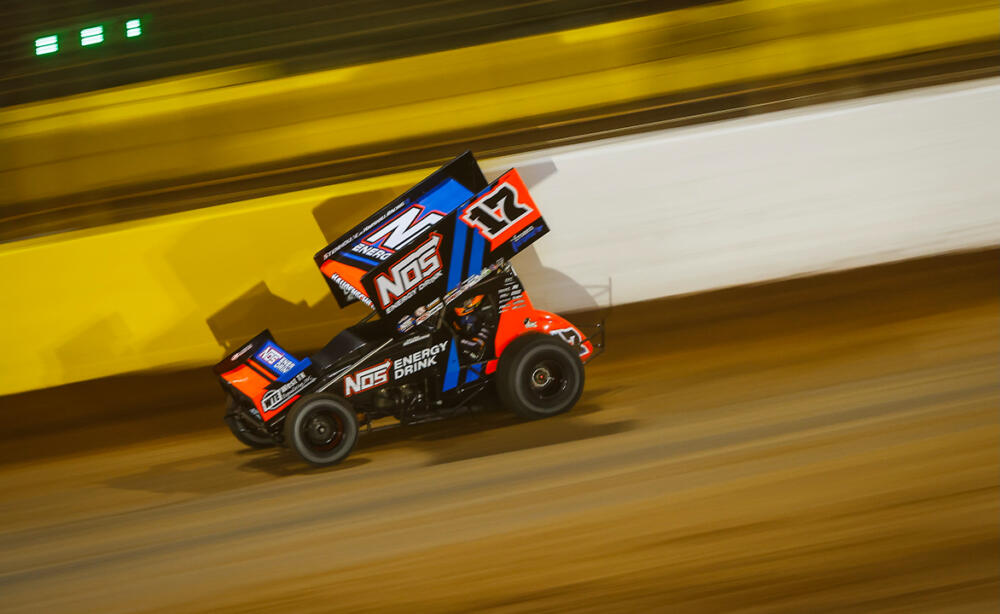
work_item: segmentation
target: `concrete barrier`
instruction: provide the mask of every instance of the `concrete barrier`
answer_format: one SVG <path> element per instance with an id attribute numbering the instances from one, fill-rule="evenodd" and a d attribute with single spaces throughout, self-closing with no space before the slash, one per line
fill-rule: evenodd
<path id="1" fill-rule="evenodd" d="M 624 21 L 426 55 L 252 83 L 206 78 L 203 89 L 160 87 L 156 96 L 101 93 L 0 111 L 0 204 L 56 197 L 111 187 L 220 173 L 311 155 L 329 155 L 392 142 L 539 118 L 691 90 L 781 76 L 1000 37 L 1000 5 L 990 0 L 875 0 L 848 3 L 832 0 L 738 0 Z"/>
<path id="2" fill-rule="evenodd" d="M 1000 80 L 993 79 L 771 114 L 484 162 L 495 174 L 512 164 L 520 167 L 554 232 L 514 261 L 537 304 L 566 311 L 608 304 L 627 302 L 1000 243 L 1000 179 L 995 169 L 995 148 L 1000 139 Z M 338 311 L 310 257 L 317 249 L 428 173 L 427 169 L 65 234 L 0 245 L 0 280 L 6 307 L 3 321 L 5 368 L 0 371 L 0 395 L 126 372 L 213 363 L 229 347 L 268 326 L 282 343 L 296 349 L 316 346 L 364 311 L 356 306 Z"/>
<path id="3" fill-rule="evenodd" d="M 534 298 L 555 309 L 569 310 L 607 304 L 609 279 L 614 303 L 624 303 L 1000 244 L 1000 176 L 995 169 L 1000 138 L 1000 79 L 902 93 L 730 121 L 504 159 L 500 166 L 537 167 L 541 178 L 531 189 L 554 231 L 536 246 L 538 264 L 524 273 Z"/>

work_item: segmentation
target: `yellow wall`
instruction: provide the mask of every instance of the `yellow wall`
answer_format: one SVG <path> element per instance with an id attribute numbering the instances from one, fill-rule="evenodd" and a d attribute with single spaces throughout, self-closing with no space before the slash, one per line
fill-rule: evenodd
<path id="1" fill-rule="evenodd" d="M 106 108 L 76 101 L 59 116 L 60 101 L 0 113 L 3 198 L 9 201 L 90 187 L 257 162 L 325 149 L 539 115 L 566 108 L 594 106 L 667 92 L 808 70 L 996 36 L 1000 11 L 995 2 L 955 2 L 944 8 L 924 0 L 856 2 L 748 0 L 527 39 L 311 75 L 150 98 L 138 96 Z M 239 343 L 267 325 L 290 348 L 316 346 L 360 311 L 338 311 L 310 257 L 328 241 L 425 175 L 429 170 L 304 191 L 89 230 L 0 245 L 0 286 L 3 290 L 5 366 L 0 372 L 0 395 L 130 371 L 215 362 L 227 343 Z"/>
<path id="2" fill-rule="evenodd" d="M 239 343 L 269 326 L 289 348 L 318 347 L 342 326 L 365 313 L 356 307 L 339 311 L 312 259 L 314 253 L 427 173 L 405 174 L 310 190 L 0 246 L 0 283 L 4 296 L 3 338 L 8 357 L 0 374 L 0 394 L 138 370 L 217 362 L 225 345 Z"/>
<path id="3" fill-rule="evenodd" d="M 0 205 L 117 185 L 167 179 L 279 161 L 295 157 L 467 129 L 751 79 L 769 77 L 1000 36 L 1000 8 L 994 0 L 865 0 L 741 0 L 545 35 L 298 76 L 239 84 L 248 75 L 228 70 L 226 78 L 203 77 L 201 87 L 160 88 L 155 96 L 128 96 L 128 87 L 113 96 L 98 94 L 4 110 L 0 116 Z M 268 67 L 242 69 L 248 73 L 270 74 Z"/>

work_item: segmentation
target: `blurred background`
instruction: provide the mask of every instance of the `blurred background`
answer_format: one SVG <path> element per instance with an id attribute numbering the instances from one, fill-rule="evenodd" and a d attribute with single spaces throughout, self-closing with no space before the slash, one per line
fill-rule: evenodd
<path id="1" fill-rule="evenodd" d="M 1000 184 L 994 167 L 1000 134 L 1000 5 L 978 0 L 730 0 L 305 1 L 54 0 L 0 4 L 0 283 L 5 301 L 0 399 L 7 427 L 0 432 L 0 611 L 356 611 L 985 612 L 1000 606 L 998 347 L 1000 340 Z M 492 178 L 513 165 L 520 168 L 553 231 L 514 262 L 536 304 L 582 322 L 608 317 L 608 352 L 588 368 L 586 392 L 574 412 L 539 423 L 523 424 L 501 410 L 367 436 L 346 464 L 323 470 L 303 468 L 281 451 L 243 451 L 222 424 L 223 398 L 208 366 L 264 328 L 297 354 L 311 351 L 365 314 L 360 304 L 340 311 L 311 260 L 317 250 L 446 161 L 470 148 Z"/>

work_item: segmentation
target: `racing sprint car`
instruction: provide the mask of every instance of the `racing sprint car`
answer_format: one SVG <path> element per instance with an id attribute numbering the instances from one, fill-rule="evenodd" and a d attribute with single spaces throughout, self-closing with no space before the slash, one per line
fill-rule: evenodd
<path id="1" fill-rule="evenodd" d="M 337 464 L 351 453 L 362 430 L 371 433 L 373 421 L 392 417 L 390 426 L 411 425 L 448 417 L 466 410 L 476 396 L 492 388 L 506 408 L 527 419 L 548 417 L 571 409 L 584 388 L 584 364 L 604 349 L 603 322 L 585 328 L 594 332 L 591 337 L 560 316 L 534 308 L 509 260 L 548 232 L 548 226 L 514 168 L 489 184 L 472 154 L 465 152 L 380 209 L 313 257 L 340 307 L 362 302 L 371 312 L 358 323 L 343 330 L 312 356 L 299 359 L 279 346 L 266 329 L 213 367 L 228 395 L 225 421 L 239 441 L 254 448 L 285 445 L 304 461 L 319 466 Z"/>

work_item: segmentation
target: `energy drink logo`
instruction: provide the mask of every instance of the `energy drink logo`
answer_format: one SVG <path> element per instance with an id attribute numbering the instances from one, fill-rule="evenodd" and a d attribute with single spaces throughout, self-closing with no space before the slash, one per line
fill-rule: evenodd
<path id="1" fill-rule="evenodd" d="M 415 373 L 428 367 L 437 365 L 437 358 L 447 347 L 449 341 L 444 341 L 415 352 L 396 360 L 394 364 L 394 379 L 399 379 Z"/>

